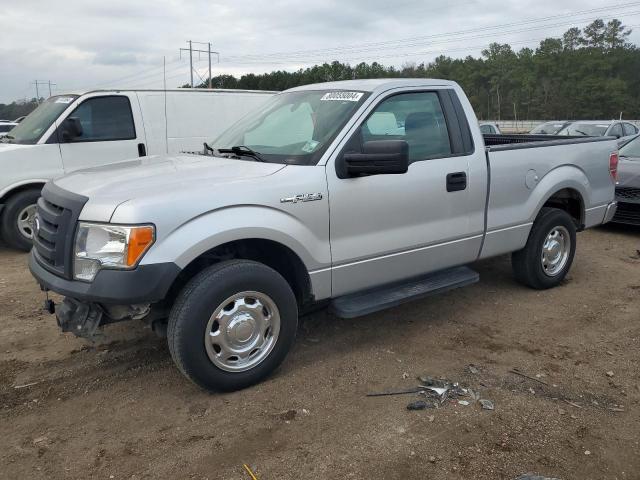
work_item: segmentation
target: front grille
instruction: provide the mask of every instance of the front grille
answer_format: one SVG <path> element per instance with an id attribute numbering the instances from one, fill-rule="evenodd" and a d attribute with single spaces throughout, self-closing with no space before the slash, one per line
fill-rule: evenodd
<path id="1" fill-rule="evenodd" d="M 50 183 L 43 188 L 41 196 L 38 200 L 37 207 L 36 225 L 34 239 L 34 247 L 37 259 L 41 265 L 56 274 L 71 279 L 72 275 L 72 253 L 76 223 L 87 198 L 64 190 Z"/>
<path id="2" fill-rule="evenodd" d="M 624 199 L 636 200 L 640 200 L 640 188 L 630 187 L 616 187 L 616 197 L 624 202 Z"/>

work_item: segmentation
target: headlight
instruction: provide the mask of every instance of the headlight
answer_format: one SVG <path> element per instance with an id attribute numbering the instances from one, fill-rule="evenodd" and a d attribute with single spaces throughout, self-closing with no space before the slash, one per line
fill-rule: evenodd
<path id="1" fill-rule="evenodd" d="M 74 279 L 86 281 L 92 281 L 97 273 L 101 268 L 128 269 L 135 267 L 144 254 L 154 242 L 155 236 L 155 229 L 152 225 L 130 226 L 103 224 L 95 224 L 79 222 L 75 240 L 74 255 Z"/>

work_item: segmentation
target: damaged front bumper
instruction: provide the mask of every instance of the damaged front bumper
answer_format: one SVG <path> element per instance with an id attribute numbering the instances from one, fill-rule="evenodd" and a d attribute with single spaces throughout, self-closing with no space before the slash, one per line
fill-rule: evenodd
<path id="1" fill-rule="evenodd" d="M 55 313 L 59 327 L 65 332 L 71 332 L 78 336 L 91 339 L 95 337 L 99 326 L 125 320 L 145 319 L 152 321 L 163 314 L 162 309 L 154 308 L 155 312 L 151 312 L 151 305 L 165 299 L 171 285 L 180 272 L 180 268 L 173 263 L 141 265 L 132 270 L 101 270 L 91 283 L 60 277 L 51 272 L 38 261 L 36 252 L 32 250 L 29 260 L 30 271 L 40 285 L 43 291 L 52 291 L 67 297 L 55 306 L 51 301 L 45 302 L 45 310 Z"/>
<path id="2" fill-rule="evenodd" d="M 107 324 L 125 320 L 143 319 L 149 314 L 151 309 L 149 304 L 123 306 L 125 305 L 108 306 L 95 303 L 85 302 L 72 298 L 65 297 L 63 302 L 55 305 L 54 310 L 58 325 L 63 332 L 70 332 L 79 337 L 90 339 L 94 339 L 100 326 Z"/>

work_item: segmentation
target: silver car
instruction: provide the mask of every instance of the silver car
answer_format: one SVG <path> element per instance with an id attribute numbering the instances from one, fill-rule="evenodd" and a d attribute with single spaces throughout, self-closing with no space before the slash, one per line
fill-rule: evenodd
<path id="1" fill-rule="evenodd" d="M 568 125 L 558 132 L 557 135 L 574 136 L 610 136 L 619 139 L 619 145 L 623 143 L 626 138 L 638 134 L 640 130 L 636 126 L 629 122 L 623 121 L 576 121 Z"/>

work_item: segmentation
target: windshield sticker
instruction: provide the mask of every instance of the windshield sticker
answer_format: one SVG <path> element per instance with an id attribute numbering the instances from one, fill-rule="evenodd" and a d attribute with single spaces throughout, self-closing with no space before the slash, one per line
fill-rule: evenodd
<path id="1" fill-rule="evenodd" d="M 71 103 L 74 99 L 73 97 L 60 97 L 55 100 L 55 103 L 66 104 L 67 104 Z"/>
<path id="2" fill-rule="evenodd" d="M 303 151 L 307 153 L 311 153 L 316 149 L 319 144 L 319 142 L 314 140 L 310 140 L 306 142 L 306 143 L 302 148 Z"/>
<path id="3" fill-rule="evenodd" d="M 337 92 L 330 92 L 325 94 L 320 100 L 323 101 L 345 101 L 358 102 L 363 95 L 363 93 L 361 92 L 335 91 Z"/>

